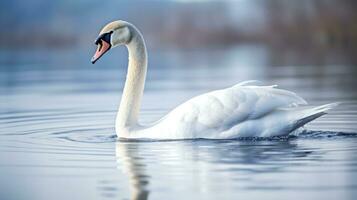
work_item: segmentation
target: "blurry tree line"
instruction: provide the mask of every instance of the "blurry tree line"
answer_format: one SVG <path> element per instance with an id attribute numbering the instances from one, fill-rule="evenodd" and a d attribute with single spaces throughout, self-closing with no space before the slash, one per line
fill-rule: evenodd
<path id="1" fill-rule="evenodd" d="M 153 48 L 173 47 L 178 48 L 199 48 L 234 45 L 241 43 L 259 43 L 281 48 L 288 47 L 304 48 L 312 46 L 322 48 L 328 48 L 357 49 L 357 0 L 261 0 L 221 1 L 194 1 L 190 2 L 150 0 L 129 0 L 125 1 L 109 0 L 105 1 L 85 0 L 72 1 L 68 0 L 27 0 L 0 1 L 0 48 L 25 48 L 29 47 L 64 48 L 71 46 L 85 46 L 94 39 L 100 27 L 111 20 L 124 19 L 132 22 L 140 28 L 149 44 Z"/>

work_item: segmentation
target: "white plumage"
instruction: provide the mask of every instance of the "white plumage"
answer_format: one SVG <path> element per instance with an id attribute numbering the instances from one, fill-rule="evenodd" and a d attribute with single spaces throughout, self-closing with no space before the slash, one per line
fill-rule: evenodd
<path id="1" fill-rule="evenodd" d="M 337 104 L 330 104 L 314 108 L 306 106 L 306 101 L 292 92 L 275 88 L 275 86 L 264 86 L 246 85 L 245 82 L 229 88 L 210 92 L 193 98 L 182 104 L 177 107 L 156 123 L 151 126 L 138 128 L 132 130 L 132 138 L 171 139 L 206 138 L 215 139 L 224 139 L 244 137 L 267 137 L 287 135 L 305 124 L 326 113 L 325 112 Z"/>
<path id="2" fill-rule="evenodd" d="M 329 104 L 317 107 L 308 107 L 306 101 L 292 92 L 276 88 L 276 85 L 270 86 L 258 86 L 256 81 L 246 81 L 229 88 L 210 92 L 193 98 L 182 104 L 177 107 L 160 120 L 152 125 L 148 126 L 139 125 L 137 120 L 144 88 L 147 66 L 147 54 L 144 39 L 138 30 L 132 24 L 122 21 L 115 21 L 104 27 L 99 38 L 104 37 L 103 41 L 105 47 L 110 47 L 105 50 L 100 46 L 97 51 L 94 58 L 94 62 L 106 52 L 112 46 L 117 46 L 123 44 L 127 46 L 129 53 L 129 61 L 128 72 L 123 94 L 116 121 L 116 130 L 118 137 L 124 138 L 169 139 L 191 139 L 198 138 L 221 139 L 248 137 L 267 137 L 287 135 L 311 121 L 323 115 L 330 109 L 336 106 L 337 103 Z M 112 37 L 107 42 L 109 33 Z"/>

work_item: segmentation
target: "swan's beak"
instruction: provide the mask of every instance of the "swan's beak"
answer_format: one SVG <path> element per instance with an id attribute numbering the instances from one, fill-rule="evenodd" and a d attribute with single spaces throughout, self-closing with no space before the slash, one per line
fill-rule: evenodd
<path id="1" fill-rule="evenodd" d="M 92 64 L 93 64 L 101 57 L 110 49 L 111 45 L 107 42 L 103 40 L 100 41 L 102 42 L 99 42 L 97 46 L 98 46 L 96 51 L 94 55 L 91 60 Z"/>

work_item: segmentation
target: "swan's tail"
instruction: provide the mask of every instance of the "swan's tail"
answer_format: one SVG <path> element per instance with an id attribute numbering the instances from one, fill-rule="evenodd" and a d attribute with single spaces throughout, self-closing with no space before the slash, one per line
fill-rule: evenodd
<path id="1" fill-rule="evenodd" d="M 312 108 L 310 108 L 302 110 L 299 111 L 298 119 L 295 121 L 293 129 L 294 130 L 298 128 L 303 126 L 309 122 L 323 115 L 327 114 L 327 112 L 340 104 L 341 103 L 335 102 L 337 103 L 332 103 Z"/>

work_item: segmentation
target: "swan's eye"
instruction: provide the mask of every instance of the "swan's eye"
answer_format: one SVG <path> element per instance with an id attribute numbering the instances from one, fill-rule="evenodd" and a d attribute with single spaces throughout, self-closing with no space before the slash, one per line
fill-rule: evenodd
<path id="1" fill-rule="evenodd" d="M 111 33 L 112 35 L 113 31 L 110 31 L 110 32 L 99 35 L 97 39 L 95 40 L 95 44 L 98 45 L 102 45 L 102 40 L 108 43 L 109 45 L 110 43 Z"/>
<path id="2" fill-rule="evenodd" d="M 100 38 L 99 38 L 95 40 L 95 44 L 97 45 L 101 45 L 102 42 Z"/>

